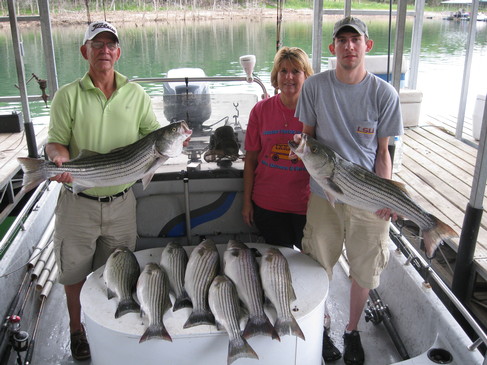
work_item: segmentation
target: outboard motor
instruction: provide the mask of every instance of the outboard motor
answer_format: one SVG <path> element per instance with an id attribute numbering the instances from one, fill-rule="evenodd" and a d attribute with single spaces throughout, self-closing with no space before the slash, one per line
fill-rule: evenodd
<path id="1" fill-rule="evenodd" d="M 201 68 L 180 68 L 168 70 L 167 78 L 186 78 L 186 82 L 167 82 L 163 83 L 164 95 L 163 94 L 164 108 L 164 114 L 167 120 L 171 122 L 175 122 L 179 120 L 185 120 L 194 133 L 202 130 L 202 124 L 211 117 L 211 100 L 209 92 L 208 84 L 204 82 L 190 82 L 187 78 L 198 77 L 207 77 Z"/>

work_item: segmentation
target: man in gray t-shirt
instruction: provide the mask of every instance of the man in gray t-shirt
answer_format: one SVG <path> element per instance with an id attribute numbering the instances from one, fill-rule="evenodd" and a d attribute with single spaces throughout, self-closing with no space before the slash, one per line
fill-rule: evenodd
<path id="1" fill-rule="evenodd" d="M 348 160 L 358 164 L 384 178 L 392 178 L 392 163 L 388 148 L 389 137 L 403 134 L 399 97 L 395 89 L 388 83 L 367 71 L 365 67 L 365 54 L 373 48 L 373 41 L 368 38 L 367 25 L 357 18 L 347 17 L 334 24 L 333 43 L 329 45 L 329 50 L 337 59 L 336 69 L 323 72 L 310 77 L 305 81 L 296 110 L 296 115 L 303 124 L 303 133 L 313 136 Z M 388 235 L 390 210 L 381 210 L 374 214 L 340 203 L 333 206 L 329 203 L 323 190 L 312 178 L 310 184 L 311 193 L 307 214 L 307 221 L 302 242 L 303 250 L 322 264 L 331 280 L 333 268 L 345 245 L 352 278 L 349 321 L 345 329 L 344 340 L 344 359 L 346 364 L 361 365 L 364 361 L 364 354 L 357 326 L 370 290 L 379 286 L 379 276 L 389 260 Z M 341 357 L 339 350 L 334 346 L 325 327 L 322 353 L 325 361 L 332 361 Z"/>

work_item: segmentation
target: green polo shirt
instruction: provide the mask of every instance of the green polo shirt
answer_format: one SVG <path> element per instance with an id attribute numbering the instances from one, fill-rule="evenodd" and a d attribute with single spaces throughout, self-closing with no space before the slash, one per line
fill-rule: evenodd
<path id="1" fill-rule="evenodd" d="M 95 87 L 88 73 L 82 78 L 60 88 L 55 95 L 51 104 L 50 121 L 48 133 L 48 143 L 57 143 L 68 146 L 71 158 L 76 158 L 81 150 L 89 150 L 101 153 L 106 153 L 116 148 L 122 147 L 132 143 L 160 127 L 152 108 L 150 97 L 139 84 L 129 81 L 124 75 L 115 72 L 116 90 L 108 100 L 100 89 Z M 134 183 L 124 185 L 87 189 L 84 193 L 95 196 L 102 196 L 113 195 L 122 191 Z"/>

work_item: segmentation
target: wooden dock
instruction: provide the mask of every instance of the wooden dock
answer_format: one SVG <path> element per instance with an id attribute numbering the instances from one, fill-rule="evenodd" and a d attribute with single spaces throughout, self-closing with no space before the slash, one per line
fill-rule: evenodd
<path id="1" fill-rule="evenodd" d="M 26 139 L 24 131 L 17 133 L 0 133 L 0 225 L 12 211 L 21 199 L 23 198 L 24 194 L 20 193 L 21 181 L 20 179 L 21 169 L 16 157 L 28 157 L 28 151 Z M 47 125 L 35 125 L 34 129 L 36 137 L 36 141 L 40 152 L 47 139 Z"/>
<path id="2" fill-rule="evenodd" d="M 424 208 L 452 227 L 460 235 L 466 208 L 469 203 L 477 154 L 478 141 L 473 138 L 472 131 L 472 120 L 467 118 L 464 124 L 462 141 L 455 138 L 456 116 L 445 115 L 441 116 L 425 115 L 418 126 L 406 129 L 403 140 L 404 144 L 402 166 L 401 170 L 394 175 L 394 179 L 404 182 L 413 198 Z M 487 278 L 487 216 L 484 209 L 474 257 L 476 271 L 484 278 Z M 458 249 L 459 237 L 447 242 L 451 249 L 456 252 Z M 446 275 L 446 282 L 450 275 Z"/>

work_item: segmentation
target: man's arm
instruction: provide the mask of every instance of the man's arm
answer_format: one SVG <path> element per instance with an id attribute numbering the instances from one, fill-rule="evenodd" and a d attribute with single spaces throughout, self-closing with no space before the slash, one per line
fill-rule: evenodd
<path id="1" fill-rule="evenodd" d="M 375 161 L 375 173 L 379 176 L 383 178 L 392 179 L 392 163 L 391 158 L 388 147 L 389 137 L 383 137 L 378 139 L 378 148 Z"/>

